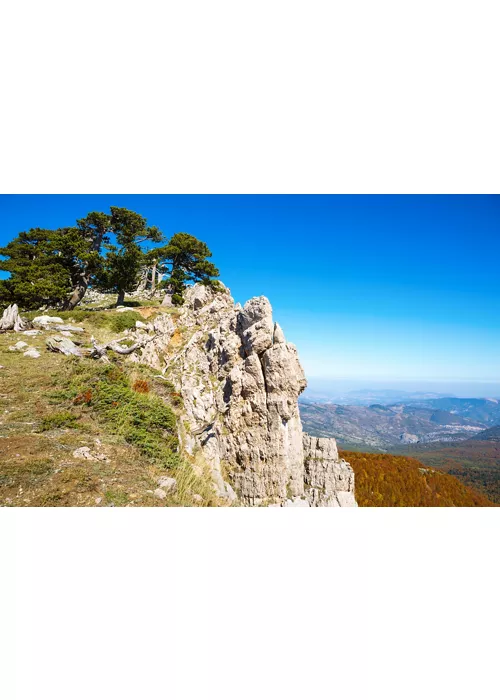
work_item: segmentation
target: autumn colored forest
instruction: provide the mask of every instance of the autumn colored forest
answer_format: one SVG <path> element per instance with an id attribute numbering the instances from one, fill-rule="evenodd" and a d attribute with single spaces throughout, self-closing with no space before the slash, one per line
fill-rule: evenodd
<path id="1" fill-rule="evenodd" d="M 496 506 L 486 496 L 463 484 L 452 475 L 435 470 L 412 458 L 388 454 L 376 454 L 342 451 L 341 456 L 350 463 L 355 473 L 356 485 L 356 497 L 359 506 L 420 507 L 433 507 L 440 506 L 449 507 Z"/>

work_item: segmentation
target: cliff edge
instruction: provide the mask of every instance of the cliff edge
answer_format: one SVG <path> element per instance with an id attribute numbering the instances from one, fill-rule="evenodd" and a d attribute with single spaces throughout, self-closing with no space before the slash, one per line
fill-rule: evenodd
<path id="1" fill-rule="evenodd" d="M 222 286 L 216 291 L 202 285 L 195 285 L 186 291 L 184 304 L 180 309 L 158 316 L 149 330 L 156 337 L 131 360 L 156 367 L 174 386 L 184 400 L 179 435 L 182 448 L 190 455 L 197 455 L 209 465 L 219 496 L 242 505 L 305 506 L 356 506 L 354 491 L 354 474 L 349 464 L 339 458 L 335 439 L 316 438 L 303 433 L 298 408 L 298 397 L 306 386 L 306 380 L 294 345 L 287 342 L 280 326 L 273 322 L 271 305 L 265 296 L 253 298 L 242 307 L 234 302 L 228 290 Z M 144 335 L 144 329 L 137 329 L 136 335 Z"/>

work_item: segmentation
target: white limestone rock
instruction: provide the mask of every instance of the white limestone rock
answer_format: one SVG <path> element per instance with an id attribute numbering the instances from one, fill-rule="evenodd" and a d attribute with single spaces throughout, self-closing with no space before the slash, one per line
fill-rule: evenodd
<path id="1" fill-rule="evenodd" d="M 16 332 L 21 332 L 30 327 L 30 323 L 21 318 L 17 304 L 11 304 L 3 312 L 2 316 L 0 319 L 0 330 L 5 331 L 12 330 Z"/>
<path id="2" fill-rule="evenodd" d="M 79 327 L 74 325 L 68 324 L 67 325 L 63 324 L 64 325 L 55 325 L 55 329 L 58 331 L 63 332 L 83 333 L 85 330 L 83 327 Z"/>
<path id="3" fill-rule="evenodd" d="M 93 452 L 89 446 L 83 446 L 78 448 L 73 451 L 73 458 L 83 459 L 89 461 L 109 461 L 105 454 Z"/>
<path id="4" fill-rule="evenodd" d="M 174 383 L 183 400 L 181 443 L 184 450 L 192 455 L 199 449 L 209 467 L 217 494 L 228 501 L 249 505 L 272 504 L 297 507 L 355 505 L 353 473 L 349 466 L 338 458 L 335 441 L 315 443 L 316 438 L 303 438 L 297 400 L 307 383 L 294 346 L 288 343 L 280 326 L 273 323 L 271 306 L 265 296 L 252 299 L 243 306 L 235 305 L 226 288 L 219 292 L 196 284 L 185 292 L 185 302 L 176 321 L 178 327 L 184 329 L 182 347 L 172 347 L 171 341 L 177 332 L 170 316 L 172 326 L 156 340 L 155 352 L 165 359 L 165 378 Z"/>
<path id="5" fill-rule="evenodd" d="M 336 442 L 333 438 L 319 438 L 304 434 L 303 438 L 306 496 L 310 504 L 314 506 L 357 506 L 354 495 L 354 472 L 348 463 L 339 458 Z"/>
<path id="6" fill-rule="evenodd" d="M 34 348 L 32 348 L 22 354 L 26 357 L 29 357 L 35 359 L 41 357 L 40 352 L 39 352 Z"/>
<path id="7" fill-rule="evenodd" d="M 252 298 L 243 307 L 236 305 L 225 287 L 216 290 L 203 285 L 195 285 L 185 291 L 185 302 L 175 315 L 160 312 L 151 324 L 155 339 L 129 357 L 130 361 L 143 363 L 162 371 L 162 375 L 181 394 L 183 405 L 179 419 L 179 438 L 183 452 L 202 460 L 209 470 L 216 494 L 228 504 L 255 505 L 273 505 L 285 507 L 338 506 L 355 506 L 353 471 L 346 462 L 339 459 L 335 441 L 304 436 L 298 409 L 298 397 L 306 386 L 306 380 L 294 345 L 287 343 L 283 330 L 273 322 L 271 305 L 265 297 Z M 165 481 L 155 491 L 156 498 L 166 498 L 169 482 Z M 152 333 L 139 322 L 130 335 Z"/>
<path id="8" fill-rule="evenodd" d="M 58 336 L 52 336 L 47 338 L 46 343 L 47 349 L 53 352 L 61 353 L 67 356 L 74 356 L 81 357 L 83 354 L 80 348 L 74 343 L 70 339 Z"/>
<path id="9" fill-rule="evenodd" d="M 28 343 L 27 343 L 23 341 L 18 341 L 17 343 L 12 346 L 9 346 L 9 351 L 14 352 L 18 352 L 22 351 L 26 348 L 28 348 Z"/>
<path id="10" fill-rule="evenodd" d="M 46 315 L 42 315 L 34 318 L 33 321 L 33 325 L 38 326 L 46 326 L 50 324 L 64 324 L 64 320 L 59 317 L 52 316 Z"/>
<path id="11" fill-rule="evenodd" d="M 174 493 L 177 489 L 177 481 L 174 477 L 162 476 L 157 481 L 158 487 L 164 490 L 166 494 L 170 493 Z"/>

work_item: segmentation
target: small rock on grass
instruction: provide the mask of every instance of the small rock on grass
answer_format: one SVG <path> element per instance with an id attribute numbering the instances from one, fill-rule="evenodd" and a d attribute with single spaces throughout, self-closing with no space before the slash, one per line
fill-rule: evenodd
<path id="1" fill-rule="evenodd" d="M 84 446 L 76 449 L 73 453 L 73 457 L 85 459 L 89 461 L 108 461 L 106 455 L 96 453 L 92 453 L 90 448 L 88 446 Z"/>
<path id="2" fill-rule="evenodd" d="M 51 323 L 56 324 L 62 324 L 65 322 L 59 317 L 52 317 L 48 315 L 43 315 L 33 318 L 33 325 L 41 325 L 43 326 Z"/>
<path id="3" fill-rule="evenodd" d="M 20 351 L 28 347 L 28 343 L 27 343 L 23 341 L 19 341 L 14 345 L 9 347 L 9 351 Z"/>
<path id="4" fill-rule="evenodd" d="M 154 496 L 157 498 L 162 500 L 166 498 L 167 494 L 163 489 L 159 488 L 157 488 L 154 492 Z"/>
<path id="5" fill-rule="evenodd" d="M 166 493 L 170 493 L 174 492 L 177 488 L 177 482 L 175 478 L 170 477 L 166 476 L 161 476 L 163 477 L 158 478 L 157 483 L 160 488 L 160 490 L 164 490 Z"/>
<path id="6" fill-rule="evenodd" d="M 35 358 L 39 358 L 40 356 L 40 351 L 39 353 L 36 349 L 32 348 L 22 354 L 26 357 Z"/>

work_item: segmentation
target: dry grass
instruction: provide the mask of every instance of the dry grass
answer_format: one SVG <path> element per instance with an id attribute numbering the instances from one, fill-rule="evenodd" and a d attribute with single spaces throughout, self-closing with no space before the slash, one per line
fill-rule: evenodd
<path id="1" fill-rule="evenodd" d="M 33 337 L 5 333 L 0 335 L 0 417 L 0 506 L 184 506 L 219 505 L 206 472 L 197 473 L 190 462 L 180 461 L 167 472 L 164 466 L 145 453 L 140 444 L 129 444 L 112 420 L 107 421 L 93 406 L 92 393 L 85 387 L 77 393 L 67 390 L 71 379 L 84 363 L 97 368 L 103 365 L 89 361 L 69 360 L 61 355 L 49 352 L 45 348 L 46 333 Z M 169 384 L 154 379 L 155 371 L 122 362 L 122 370 L 130 383 L 130 392 L 145 401 L 158 401 L 158 397 L 176 410 L 176 399 Z M 97 315 L 93 324 L 93 317 L 80 322 L 87 331 L 77 339 L 89 344 L 91 334 L 102 340 L 114 336 L 109 328 L 102 327 Z M 178 481 L 177 492 L 162 500 L 153 497 L 158 478 L 168 473 Z M 39 350 L 43 356 L 37 359 L 24 357 L 22 353 L 8 352 L 8 347 L 21 339 Z M 92 453 L 105 455 L 107 461 L 91 461 L 73 456 L 75 448 L 89 446 Z"/>

